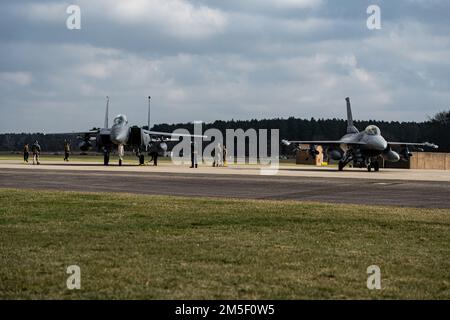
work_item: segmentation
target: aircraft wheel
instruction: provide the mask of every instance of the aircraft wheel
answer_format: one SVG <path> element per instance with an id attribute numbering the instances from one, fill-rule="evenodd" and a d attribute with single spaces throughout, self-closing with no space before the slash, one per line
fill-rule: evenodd
<path id="1" fill-rule="evenodd" d="M 109 165 L 109 154 L 105 154 L 104 157 L 104 164 L 105 166 Z"/>
<path id="2" fill-rule="evenodd" d="M 371 172 L 372 170 L 372 166 L 370 163 L 367 167 L 368 172 Z"/>
<path id="3" fill-rule="evenodd" d="M 338 168 L 339 171 L 343 171 L 344 167 L 344 163 L 341 161 L 339 161 Z"/>
<path id="4" fill-rule="evenodd" d="M 144 155 L 140 155 L 139 158 L 139 163 L 140 165 L 144 165 L 145 159 Z"/>
<path id="5" fill-rule="evenodd" d="M 119 159 L 119 166 L 122 166 L 122 159 Z"/>
<path id="6" fill-rule="evenodd" d="M 379 172 L 380 167 L 378 161 L 374 163 L 373 168 L 374 166 L 374 171 L 377 172 Z"/>

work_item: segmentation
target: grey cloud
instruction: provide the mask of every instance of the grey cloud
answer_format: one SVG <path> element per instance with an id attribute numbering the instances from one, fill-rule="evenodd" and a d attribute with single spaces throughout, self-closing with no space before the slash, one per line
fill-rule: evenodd
<path id="1" fill-rule="evenodd" d="M 62 10 L 68 3 L 57 1 L 3 1 L 0 5 L 0 109 L 3 115 L 0 119 L 0 131 L 46 131 L 80 130 L 101 124 L 104 110 L 104 97 L 110 94 L 112 113 L 126 113 L 131 122 L 141 124 L 145 117 L 146 95 L 154 96 L 154 122 L 177 122 L 181 121 L 275 117 L 343 117 L 343 98 L 348 95 L 353 97 L 356 117 L 366 119 L 424 120 L 426 116 L 447 107 L 450 96 L 448 75 L 450 56 L 449 24 L 442 13 L 450 7 L 447 1 L 432 0 L 433 6 L 420 0 L 374 1 L 351 0 L 346 2 L 301 0 L 266 1 L 174 1 L 172 8 L 154 8 L 166 20 L 150 15 L 147 21 L 138 8 L 108 7 L 107 3 L 115 6 L 121 1 L 79 1 L 82 11 L 82 31 L 70 31 L 65 28 L 66 13 Z M 377 2 L 382 8 L 383 28 L 379 31 L 369 31 L 365 26 L 367 5 Z M 39 18 L 43 8 L 51 8 L 48 17 Z M 151 15 L 153 7 L 146 6 L 144 12 Z M 154 5 L 165 6 L 158 0 L 152 0 Z M 127 4 L 140 3 L 131 0 Z"/>

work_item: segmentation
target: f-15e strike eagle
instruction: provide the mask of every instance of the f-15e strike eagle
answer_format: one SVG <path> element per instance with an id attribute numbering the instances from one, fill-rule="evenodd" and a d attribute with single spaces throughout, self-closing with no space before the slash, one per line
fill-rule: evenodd
<path id="1" fill-rule="evenodd" d="M 109 128 L 109 97 L 107 97 L 106 110 L 104 124 L 103 128 L 95 128 L 89 131 L 83 132 L 79 132 L 61 133 L 64 134 L 75 134 L 80 141 L 79 146 L 82 151 L 86 151 L 91 150 L 95 141 L 97 149 L 103 151 L 104 155 L 104 165 L 108 165 L 111 151 L 117 146 L 119 158 L 119 165 L 123 164 L 124 146 L 131 146 L 139 160 L 139 164 L 144 164 L 145 160 L 144 152 L 162 152 L 167 150 L 167 141 L 178 141 L 180 137 L 203 138 L 206 136 L 201 136 L 186 134 L 177 134 L 165 132 L 150 131 L 150 103 L 151 97 L 148 97 L 148 120 L 147 129 L 136 126 L 130 126 L 126 116 L 122 114 L 116 116 L 113 120 L 113 125 Z"/>
<path id="2" fill-rule="evenodd" d="M 437 149 L 437 145 L 428 142 L 420 143 L 394 142 L 389 142 L 384 139 L 379 128 L 374 125 L 369 125 L 365 130 L 361 132 L 353 125 L 353 121 L 350 98 L 346 98 L 347 106 L 347 132 L 340 140 L 317 141 L 293 141 L 281 140 L 284 145 L 294 145 L 298 148 L 301 145 L 309 145 L 309 154 L 314 157 L 319 153 L 316 149 L 316 145 L 321 145 L 326 149 L 330 158 L 339 162 L 338 167 L 341 172 L 346 165 L 352 162 L 355 167 L 366 167 L 369 172 L 373 169 L 379 172 L 379 163 L 376 159 L 381 156 L 387 161 L 396 162 L 401 159 L 408 160 L 411 156 L 410 148 L 414 148 L 424 151 L 420 148 L 427 147 Z M 400 152 L 393 151 L 392 147 L 400 149 Z"/>

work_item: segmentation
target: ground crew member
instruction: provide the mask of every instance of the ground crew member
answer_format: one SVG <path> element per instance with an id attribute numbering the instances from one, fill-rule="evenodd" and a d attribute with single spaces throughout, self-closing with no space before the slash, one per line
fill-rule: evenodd
<path id="1" fill-rule="evenodd" d="M 32 147 L 33 159 L 33 165 L 35 164 L 39 165 L 40 164 L 39 160 L 41 149 L 41 148 L 38 141 L 36 140 Z"/>
<path id="2" fill-rule="evenodd" d="M 144 165 L 145 163 L 145 157 L 144 155 L 139 148 L 138 148 L 136 152 L 136 156 L 138 157 L 139 161 L 139 166 Z"/>
<path id="3" fill-rule="evenodd" d="M 65 140 L 64 145 L 64 161 L 69 161 L 70 151 L 70 143 Z"/>
<path id="4" fill-rule="evenodd" d="M 227 164 L 226 162 L 227 156 L 227 150 L 224 144 L 223 149 L 223 159 L 222 157 L 223 163 L 224 168 Z"/>
<path id="5" fill-rule="evenodd" d="M 189 168 L 198 168 L 198 164 L 197 160 L 198 156 L 198 152 L 196 147 L 196 143 L 194 141 L 191 145 L 191 167 Z"/>
<path id="6" fill-rule="evenodd" d="M 150 152 L 151 160 L 150 158 L 149 162 L 153 161 L 153 165 L 156 166 L 157 166 L 158 161 L 158 157 L 159 155 L 157 151 L 154 150 Z"/>
<path id="7" fill-rule="evenodd" d="M 221 166 L 223 165 L 222 160 L 222 150 L 221 145 L 219 142 L 216 146 L 215 151 L 215 162 L 217 167 Z"/>
<path id="8" fill-rule="evenodd" d="M 28 163 L 29 155 L 29 146 L 27 142 L 24 146 L 23 153 L 24 158 L 24 162 Z"/>

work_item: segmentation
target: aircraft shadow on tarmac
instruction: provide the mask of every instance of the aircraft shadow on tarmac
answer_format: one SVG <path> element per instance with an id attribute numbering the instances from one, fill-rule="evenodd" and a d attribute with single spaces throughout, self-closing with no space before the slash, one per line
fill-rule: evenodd
<path id="1" fill-rule="evenodd" d="M 333 173 L 331 172 L 341 173 L 337 168 L 321 167 L 314 167 L 308 168 L 304 167 L 300 167 L 298 168 L 278 168 L 279 171 L 296 172 L 326 172 Z M 348 168 L 343 172 L 362 173 L 368 173 L 366 172 L 368 171 L 363 168 Z M 246 170 L 249 168 L 233 168 L 233 170 Z M 261 169 L 258 166 L 257 170 Z M 380 175 L 381 172 L 376 173 Z"/>
<path id="2" fill-rule="evenodd" d="M 292 172 L 329 172 L 329 173 L 333 172 L 340 173 L 337 168 L 323 167 L 313 167 L 309 168 L 305 167 L 291 168 L 287 168 L 278 168 L 279 171 Z M 106 167 L 102 163 L 82 163 L 78 162 L 70 163 L 49 163 L 41 162 L 41 165 L 58 166 L 64 166 L 68 168 L 72 167 Z M 125 163 L 120 166 L 114 163 L 107 166 L 108 167 L 143 167 L 153 167 L 153 165 L 148 165 L 146 164 L 141 166 L 137 164 L 127 164 Z M 367 173 L 367 170 L 364 170 L 364 168 L 348 168 L 343 172 L 362 173 Z M 236 170 L 247 170 L 250 168 L 240 167 L 231 168 L 229 169 Z M 200 168 L 205 167 L 210 167 L 208 166 L 200 166 Z M 383 172 L 379 172 L 376 174 L 380 174 Z M 261 169 L 259 166 L 257 170 Z"/>
<path id="3" fill-rule="evenodd" d="M 305 172 L 334 172 L 341 173 L 336 169 L 338 168 L 331 168 L 333 169 L 328 168 L 324 168 L 320 167 L 316 168 L 307 168 L 301 167 L 303 168 L 281 168 L 277 169 L 280 171 Z M 343 172 L 362 173 L 367 173 L 367 170 L 364 170 L 364 168 L 360 169 L 361 168 L 349 168 Z"/>

